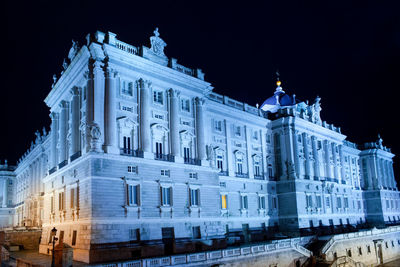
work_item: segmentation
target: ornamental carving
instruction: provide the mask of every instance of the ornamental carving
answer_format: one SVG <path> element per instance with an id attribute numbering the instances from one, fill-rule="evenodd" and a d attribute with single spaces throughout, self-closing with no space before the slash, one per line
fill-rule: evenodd
<path id="1" fill-rule="evenodd" d="M 166 56 L 164 53 L 164 49 L 167 44 L 159 37 L 160 35 L 158 31 L 158 28 L 156 28 L 154 32 L 154 36 L 151 36 L 150 39 L 151 44 L 151 48 L 150 48 L 153 53 L 159 56 L 166 57 Z"/>

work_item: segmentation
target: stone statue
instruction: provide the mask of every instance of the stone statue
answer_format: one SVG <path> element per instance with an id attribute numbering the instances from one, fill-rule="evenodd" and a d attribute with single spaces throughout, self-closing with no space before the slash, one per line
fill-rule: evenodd
<path id="1" fill-rule="evenodd" d="M 89 134 L 91 138 L 91 151 L 100 152 L 101 152 L 100 143 L 101 131 L 99 126 L 95 123 L 93 123 L 93 124 L 89 126 Z"/>
<path id="2" fill-rule="evenodd" d="M 57 77 L 56 74 L 53 74 L 52 80 L 53 78 L 53 83 L 51 87 L 53 88 L 55 85 L 57 81 Z"/>
<path id="3" fill-rule="evenodd" d="M 68 65 L 65 58 L 64 58 L 62 66 L 64 71 L 68 68 Z"/>
<path id="4" fill-rule="evenodd" d="M 377 145 L 380 146 L 378 147 L 382 149 L 383 147 L 383 140 L 380 135 L 379 133 L 378 136 Z"/>
<path id="5" fill-rule="evenodd" d="M 320 115 L 320 111 L 322 110 L 320 103 L 321 98 L 317 96 L 317 99 L 316 97 L 315 102 L 313 106 L 314 110 L 314 115 L 313 113 L 314 119 L 314 120 L 317 124 L 321 124 L 322 123 Z"/>
<path id="6" fill-rule="evenodd" d="M 159 36 L 158 28 L 156 28 L 154 32 L 154 36 L 150 37 L 151 47 L 152 53 L 153 51 L 156 55 L 165 57 L 164 50 L 166 44 Z"/>
<path id="7" fill-rule="evenodd" d="M 39 143 L 41 139 L 40 132 L 38 131 L 36 131 L 35 134 L 36 137 L 35 142 L 37 145 Z"/>
<path id="8" fill-rule="evenodd" d="M 77 53 L 78 51 L 78 42 L 75 42 L 73 39 L 72 42 L 72 46 L 69 51 L 68 56 L 68 58 L 71 62 Z"/>

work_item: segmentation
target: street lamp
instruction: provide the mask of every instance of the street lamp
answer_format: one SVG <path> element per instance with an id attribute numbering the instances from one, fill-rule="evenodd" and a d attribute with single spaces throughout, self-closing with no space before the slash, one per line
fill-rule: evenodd
<path id="1" fill-rule="evenodd" d="M 55 258 L 54 254 L 55 250 L 55 241 L 59 240 L 58 239 L 56 236 L 57 230 L 54 226 L 53 229 L 51 231 L 50 237 L 52 237 L 52 244 L 53 248 L 52 253 L 52 258 L 51 267 L 54 267 L 55 265 Z"/>

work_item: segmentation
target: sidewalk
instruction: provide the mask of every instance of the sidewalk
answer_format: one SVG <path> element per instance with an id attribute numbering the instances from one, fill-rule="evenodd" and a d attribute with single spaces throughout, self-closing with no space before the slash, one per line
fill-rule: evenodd
<path id="1" fill-rule="evenodd" d="M 34 264 L 40 265 L 44 267 L 51 267 L 51 256 L 49 255 L 39 254 L 40 253 L 36 250 L 24 250 L 20 251 L 10 252 L 10 263 L 12 257 L 15 261 L 18 258 L 28 261 L 29 261 Z M 73 266 L 76 267 L 88 266 L 88 265 L 82 262 L 74 261 L 73 262 Z"/>

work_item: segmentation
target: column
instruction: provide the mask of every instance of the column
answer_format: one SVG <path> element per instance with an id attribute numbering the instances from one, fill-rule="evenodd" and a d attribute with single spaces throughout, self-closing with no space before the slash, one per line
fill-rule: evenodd
<path id="1" fill-rule="evenodd" d="M 198 159 L 203 160 L 207 159 L 206 158 L 205 140 L 204 133 L 204 112 L 203 107 L 205 100 L 197 97 L 195 100 L 196 106 L 196 131 L 197 143 Z"/>
<path id="2" fill-rule="evenodd" d="M 329 141 L 325 140 L 324 141 L 325 158 L 325 161 L 326 177 L 332 178 L 330 165 L 329 144 L 330 146 Z"/>
<path id="3" fill-rule="evenodd" d="M 259 131 L 260 137 L 261 146 L 262 156 L 262 171 L 265 179 L 269 180 L 270 179 L 268 176 L 268 169 L 267 154 L 267 150 L 266 133 L 262 130 Z M 271 138 L 272 140 L 272 137 Z"/>
<path id="4" fill-rule="evenodd" d="M 67 139 L 67 124 L 68 108 L 68 104 L 65 100 L 60 103 L 61 113 L 60 111 L 59 134 L 59 145 L 60 143 L 59 150 L 59 156 L 60 154 L 59 163 L 61 163 L 68 159 L 67 158 L 67 145 L 66 147 Z"/>
<path id="5" fill-rule="evenodd" d="M 58 160 L 57 154 L 58 154 L 57 150 L 58 134 L 58 124 L 59 114 L 54 112 L 52 112 L 50 116 L 52 121 L 51 126 L 51 139 L 50 164 L 50 169 L 51 169 L 57 166 Z"/>
<path id="6" fill-rule="evenodd" d="M 321 178 L 320 170 L 320 166 L 319 155 L 317 145 L 317 141 L 315 136 L 313 136 L 311 137 L 313 153 L 314 161 L 314 176 L 318 177 L 318 180 L 322 179 Z"/>
<path id="7" fill-rule="evenodd" d="M 180 147 L 179 126 L 179 98 L 180 92 L 176 90 L 170 89 L 169 88 L 168 92 L 170 103 L 170 110 L 169 114 L 170 114 L 169 118 L 170 130 L 171 150 L 171 154 L 175 157 L 175 161 L 177 161 L 177 157 L 180 157 Z"/>
<path id="8" fill-rule="evenodd" d="M 80 151 L 80 135 L 79 131 L 80 119 L 80 108 L 79 89 L 78 87 L 74 87 L 70 91 L 72 95 L 71 108 L 71 156 L 75 154 Z"/>
<path id="9" fill-rule="evenodd" d="M 291 142 L 293 145 L 293 152 L 291 156 L 292 156 L 294 164 L 296 177 L 293 178 L 300 178 L 299 165 L 298 147 L 298 144 L 297 133 L 293 128 L 289 128 L 289 130 L 291 133 L 292 142 Z"/>
<path id="10" fill-rule="evenodd" d="M 105 143 L 104 150 L 108 153 L 119 154 L 117 143 L 117 139 L 116 110 L 116 92 L 115 77 L 116 73 L 114 72 L 108 67 L 106 71 L 105 102 L 104 118 L 105 128 L 104 130 L 105 134 Z"/>
<path id="11" fill-rule="evenodd" d="M 341 145 L 338 146 L 339 151 L 340 169 L 340 176 L 341 180 L 345 180 L 346 178 L 345 173 L 345 169 L 344 164 L 345 164 L 343 152 L 343 146 Z M 351 186 L 355 186 L 352 174 L 352 167 L 349 167 L 350 174 L 349 174 L 351 177 L 351 181 L 350 179 Z M 349 158 L 348 164 L 351 166 L 351 159 Z"/>
<path id="12" fill-rule="evenodd" d="M 151 144 L 150 123 L 150 102 L 151 84 L 149 81 L 145 81 L 142 79 L 137 80 L 137 84 L 140 89 L 140 102 L 138 103 L 140 108 L 140 127 L 141 145 L 141 149 L 146 153 L 151 153 Z"/>
<path id="13" fill-rule="evenodd" d="M 250 129 L 246 126 L 244 126 L 244 129 L 246 141 L 246 148 L 247 160 L 248 172 L 249 178 L 254 178 L 254 171 L 253 167 L 254 165 L 252 156 L 251 145 L 251 136 Z"/>
<path id="14" fill-rule="evenodd" d="M 307 133 L 303 133 L 302 135 L 304 151 L 305 161 L 305 175 L 309 177 L 309 179 L 313 179 L 313 177 L 311 177 L 310 162 L 309 153 L 309 149 L 308 142 L 309 138 Z"/>
<path id="15" fill-rule="evenodd" d="M 4 178 L 3 183 L 3 196 L 2 207 L 7 207 L 8 191 L 8 185 L 7 180 L 8 179 Z"/>
<path id="16" fill-rule="evenodd" d="M 228 174 L 230 176 L 235 176 L 235 170 L 234 165 L 232 148 L 231 133 L 232 130 L 231 125 L 227 120 L 224 120 L 225 125 L 226 141 L 226 154 L 227 162 L 226 162 Z"/>
<path id="17" fill-rule="evenodd" d="M 339 179 L 337 163 L 337 156 L 336 149 L 336 145 L 335 143 L 331 143 L 331 147 L 333 160 L 334 173 L 333 174 L 334 178 L 338 179 L 338 182 L 340 182 Z"/>

